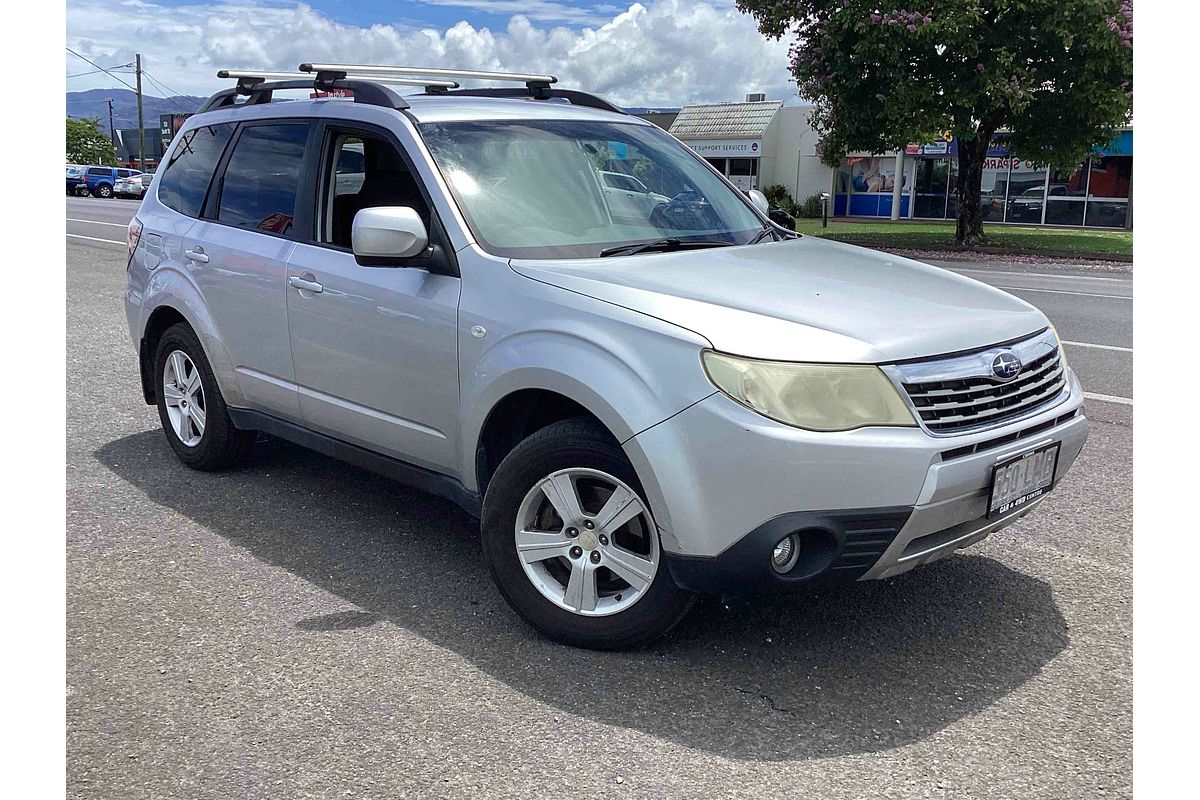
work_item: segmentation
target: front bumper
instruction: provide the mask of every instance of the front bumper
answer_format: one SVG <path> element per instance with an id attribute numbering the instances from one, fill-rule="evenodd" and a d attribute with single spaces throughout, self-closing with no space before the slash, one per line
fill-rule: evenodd
<path id="1" fill-rule="evenodd" d="M 1031 416 L 990 430 L 955 437 L 934 437 L 918 428 L 868 428 L 841 433 L 813 433 L 774 423 L 717 393 L 624 443 L 641 479 L 656 518 L 673 575 L 680 584 L 697 590 L 726 590 L 751 585 L 793 585 L 818 578 L 871 579 L 890 577 L 974 543 L 1029 512 L 1041 498 L 1019 514 L 992 521 L 986 517 L 987 494 L 994 464 L 1051 441 L 1062 442 L 1055 478 L 1056 485 L 1068 471 L 1088 437 L 1081 386 L 1071 373 L 1067 395 Z M 791 531 L 807 531 L 814 560 L 780 576 L 770 568 L 769 557 L 775 542 Z"/>

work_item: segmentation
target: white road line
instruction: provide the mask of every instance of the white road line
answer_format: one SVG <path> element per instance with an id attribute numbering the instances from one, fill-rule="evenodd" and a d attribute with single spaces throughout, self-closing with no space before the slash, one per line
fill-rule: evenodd
<path id="1" fill-rule="evenodd" d="M 124 228 L 128 228 L 128 224 L 124 223 L 117 223 L 86 219 L 70 218 L 66 218 L 66 221 L 73 222 L 91 224 L 106 225 Z"/>
<path id="2" fill-rule="evenodd" d="M 101 238 L 80 235 L 76 234 L 66 233 L 67 237 L 99 242 L 103 242 L 121 245 L 128 247 L 128 241 L 112 240 Z"/>
<path id="3" fill-rule="evenodd" d="M 1042 289 L 1027 287 L 1002 286 L 996 285 L 995 288 L 999 288 L 1008 291 L 1025 291 L 1071 295 L 1113 299 L 1120 299 L 1132 301 L 1132 297 L 1117 295 L 1089 293 L 1063 290 Z"/>
<path id="4" fill-rule="evenodd" d="M 1085 392 L 1083 394 L 1086 399 L 1132 406 L 1134 401 L 1130 398 L 1095 393 Z"/>
<path id="5" fill-rule="evenodd" d="M 1061 340 L 1062 344 L 1078 347 L 1113 351 L 1133 353 L 1133 348 L 1118 346 L 1077 342 L 1065 340 Z"/>
<path id="6" fill-rule="evenodd" d="M 959 268 L 946 268 L 952 271 L 977 275 L 991 275 L 1046 278 L 1066 280 L 1085 280 L 1119 282 L 1132 282 L 1132 278 L 1123 278 L 1102 276 L 1080 275 L 1069 275 L 1042 273 L 1033 273 L 1009 271 Z"/>

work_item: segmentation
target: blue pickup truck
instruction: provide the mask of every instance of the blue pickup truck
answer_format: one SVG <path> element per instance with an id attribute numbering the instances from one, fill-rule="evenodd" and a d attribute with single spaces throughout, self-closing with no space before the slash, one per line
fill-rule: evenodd
<path id="1" fill-rule="evenodd" d="M 67 193 L 81 196 L 90 195 L 106 198 L 112 197 L 117 179 L 143 174 L 139 170 L 95 165 L 81 166 L 68 164 L 66 177 Z"/>

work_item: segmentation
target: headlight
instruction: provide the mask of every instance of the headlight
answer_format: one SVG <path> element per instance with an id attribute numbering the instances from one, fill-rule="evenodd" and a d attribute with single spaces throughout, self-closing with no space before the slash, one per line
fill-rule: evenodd
<path id="1" fill-rule="evenodd" d="M 1049 327 L 1053 333 L 1057 342 L 1061 361 L 1064 368 L 1064 372 L 1069 369 L 1065 347 L 1062 342 L 1061 338 L 1055 326 L 1051 323 Z"/>
<path id="2" fill-rule="evenodd" d="M 704 350 L 702 360 L 709 379 L 723 392 L 736 401 L 771 419 L 800 428 L 817 431 L 842 431 L 867 426 L 916 426 L 915 420 L 896 388 L 878 367 L 872 365 L 797 363 L 755 360 Z"/>

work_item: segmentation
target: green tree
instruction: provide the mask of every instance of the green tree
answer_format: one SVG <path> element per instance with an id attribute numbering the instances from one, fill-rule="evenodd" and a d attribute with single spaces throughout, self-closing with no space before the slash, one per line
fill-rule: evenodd
<path id="1" fill-rule="evenodd" d="M 117 152 L 109 138 L 99 130 L 99 120 L 90 118 L 74 119 L 67 117 L 66 122 L 66 157 L 68 163 L 115 165 L 117 161 Z"/>
<path id="2" fill-rule="evenodd" d="M 911 142 L 929 142 L 946 130 L 956 136 L 958 168 L 956 242 L 972 246 L 984 241 L 980 203 L 982 167 L 994 133 L 1008 129 L 1007 144 L 1025 159 L 1065 169 L 1111 139 L 1115 128 L 1128 121 L 1132 100 L 1132 0 L 737 0 L 738 8 L 755 16 L 761 32 L 769 38 L 794 37 L 789 57 L 800 95 L 815 102 L 814 125 L 822 136 L 821 156 L 831 166 L 851 151 L 880 153 L 901 148 Z"/>

